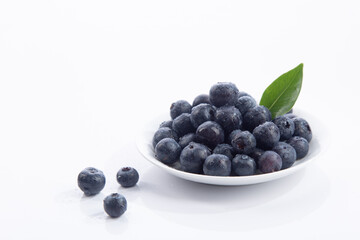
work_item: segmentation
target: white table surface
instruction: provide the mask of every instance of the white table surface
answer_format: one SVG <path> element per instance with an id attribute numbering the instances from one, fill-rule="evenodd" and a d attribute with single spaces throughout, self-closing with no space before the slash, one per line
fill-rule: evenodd
<path id="1" fill-rule="evenodd" d="M 230 239 L 359 239 L 360 192 L 359 181 L 359 111 L 360 25 L 359 4 L 355 1 L 246 1 L 142 1 L 0 1 L 0 239 Z M 149 119 L 168 110 L 172 102 L 181 99 L 191 101 L 199 94 L 208 92 L 210 86 L 218 81 L 230 81 L 259 100 L 265 87 L 281 74 L 302 62 L 304 66 L 303 88 L 295 107 L 304 109 L 321 120 L 327 134 L 323 136 L 326 145 L 317 159 L 304 170 L 283 179 L 263 184 L 238 187 L 219 187 L 193 183 L 173 177 L 147 162 L 137 151 L 135 140 L 139 128 Z M 88 165 L 103 170 L 108 180 L 103 192 L 94 197 L 84 197 L 77 185 L 77 174 Z M 109 219 L 103 211 L 102 199 L 112 192 L 121 192 L 128 199 L 128 211 L 118 219 Z M 115 175 L 120 166 L 134 166 L 140 172 L 140 182 L 135 188 L 123 189 L 116 183 Z"/>

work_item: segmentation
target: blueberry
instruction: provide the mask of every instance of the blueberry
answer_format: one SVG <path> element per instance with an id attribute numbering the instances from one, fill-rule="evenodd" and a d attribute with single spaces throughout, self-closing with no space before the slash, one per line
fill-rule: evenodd
<path id="1" fill-rule="evenodd" d="M 86 196 L 96 195 L 97 194 L 104 188 L 106 181 L 103 172 L 97 169 L 92 167 L 88 167 L 81 171 L 78 176 L 78 184 L 79 188 L 83 191 Z"/>
<path id="2" fill-rule="evenodd" d="M 291 109 L 286 113 L 288 114 L 292 114 L 293 113 L 293 109 Z"/>
<path id="3" fill-rule="evenodd" d="M 220 107 L 224 105 L 234 105 L 238 98 L 239 91 L 235 84 L 228 82 L 219 82 L 211 87 L 209 94 L 210 102 L 217 107 Z"/>
<path id="4" fill-rule="evenodd" d="M 179 142 L 178 142 L 182 149 L 186 147 L 190 142 L 194 142 L 196 138 L 196 137 L 195 133 L 189 133 L 183 136 L 179 139 Z"/>
<path id="5" fill-rule="evenodd" d="M 312 132 L 310 127 L 308 123 L 305 119 L 296 117 L 298 118 L 296 118 L 293 119 L 295 126 L 294 136 L 299 136 L 304 138 L 309 142 L 311 141 L 312 137 Z"/>
<path id="6" fill-rule="evenodd" d="M 190 118 L 190 114 L 188 113 L 184 113 L 182 114 L 173 120 L 172 129 L 177 133 L 179 137 L 181 137 L 188 133 L 196 131 L 192 124 Z"/>
<path id="7" fill-rule="evenodd" d="M 210 103 L 209 95 L 207 94 L 200 94 L 202 95 L 198 95 L 194 100 L 192 105 L 193 107 L 198 105 L 202 103 L 206 103 L 210 104 L 211 102 Z"/>
<path id="8" fill-rule="evenodd" d="M 190 172 L 193 173 L 201 173 L 202 171 L 202 167 L 205 160 L 211 153 L 209 149 L 204 145 L 198 143 L 190 142 L 182 151 L 180 157 L 180 163 L 183 167 L 184 171 Z"/>
<path id="9" fill-rule="evenodd" d="M 280 132 L 278 127 L 272 122 L 266 122 L 256 127 L 253 132 L 254 137 L 256 138 L 257 146 L 263 149 L 270 149 L 279 141 L 280 137 Z"/>
<path id="10" fill-rule="evenodd" d="M 155 149 L 155 158 L 164 163 L 165 164 L 171 164 L 175 162 L 179 157 L 181 152 L 181 148 L 180 146 L 174 139 L 170 138 L 165 138 L 161 140 L 160 140 L 156 146 Z"/>
<path id="11" fill-rule="evenodd" d="M 192 106 L 187 101 L 183 100 L 179 100 L 171 104 L 170 111 L 171 118 L 174 119 L 179 116 L 183 113 L 190 113 L 191 111 Z"/>
<path id="12" fill-rule="evenodd" d="M 235 107 L 242 113 L 240 114 L 245 114 L 248 110 L 257 106 L 255 99 L 250 96 L 243 96 L 239 98 L 238 99 L 235 104 Z"/>
<path id="13" fill-rule="evenodd" d="M 295 150 L 296 152 L 297 159 L 300 159 L 306 156 L 309 150 L 309 144 L 307 140 L 305 138 L 297 136 L 295 136 L 286 141 L 286 143 L 290 144 Z"/>
<path id="14" fill-rule="evenodd" d="M 256 171 L 256 162 L 252 158 L 247 155 L 243 154 L 237 154 L 232 160 L 232 170 L 235 174 L 239 176 L 243 176 L 254 175 Z"/>
<path id="15" fill-rule="evenodd" d="M 282 159 L 282 168 L 280 169 L 285 169 L 291 167 L 294 163 L 296 160 L 296 152 L 294 148 L 290 145 L 284 142 L 279 142 L 274 146 L 272 150 L 277 153 L 279 154 L 279 155 Z"/>
<path id="16" fill-rule="evenodd" d="M 227 156 L 220 154 L 213 154 L 209 156 L 208 156 L 205 161 L 203 167 L 203 171 L 205 175 L 220 176 L 230 176 L 231 170 L 231 162 Z"/>
<path id="17" fill-rule="evenodd" d="M 235 152 L 234 148 L 230 145 L 225 143 L 224 144 L 220 144 L 215 147 L 213 151 L 214 154 L 221 154 L 227 156 L 231 161 L 233 158 L 233 156 Z"/>
<path id="18" fill-rule="evenodd" d="M 231 133 L 233 130 L 240 129 L 242 122 L 242 117 L 240 112 L 236 107 L 232 106 L 223 106 L 219 108 L 217 108 L 215 115 L 215 121 L 221 125 L 225 132 L 225 134 Z"/>
<path id="19" fill-rule="evenodd" d="M 212 121 L 216 118 L 215 117 L 216 108 L 210 104 L 202 103 L 192 108 L 190 118 L 192 125 L 196 128 L 203 123 L 207 121 Z"/>
<path id="20" fill-rule="evenodd" d="M 263 154 L 265 151 L 259 148 L 255 148 L 250 154 L 247 154 L 252 158 L 253 158 L 256 163 L 258 164 L 258 162 L 260 158 Z"/>
<path id="21" fill-rule="evenodd" d="M 231 133 L 226 136 L 226 143 L 227 143 L 231 145 L 233 144 L 231 142 L 233 137 L 237 134 L 241 132 L 242 132 L 242 130 L 238 129 L 231 132 Z"/>
<path id="22" fill-rule="evenodd" d="M 258 166 L 259 170 L 263 173 L 269 173 L 280 170 L 282 166 L 282 160 L 280 156 L 276 152 L 272 151 L 265 151 L 263 155 L 260 158 L 258 162 Z"/>
<path id="23" fill-rule="evenodd" d="M 249 154 L 250 153 L 255 149 L 257 143 L 255 138 L 253 134 L 252 134 L 248 131 L 233 131 L 236 133 L 231 133 L 230 136 L 231 140 L 231 144 L 234 148 L 237 153 Z"/>
<path id="24" fill-rule="evenodd" d="M 196 137 L 197 141 L 206 145 L 212 149 L 217 145 L 224 142 L 224 138 L 225 138 L 224 132 L 222 128 L 218 123 L 211 121 L 207 121 L 202 124 L 197 128 L 196 133 Z"/>
<path id="25" fill-rule="evenodd" d="M 238 98 L 245 96 L 250 96 L 250 97 L 252 96 L 247 93 L 243 91 L 239 91 L 238 96 Z"/>
<path id="26" fill-rule="evenodd" d="M 135 169 L 131 167 L 122 167 L 117 173 L 116 178 L 118 183 L 123 187 L 131 187 L 135 186 L 139 179 L 139 175 L 136 169 Z"/>
<path id="27" fill-rule="evenodd" d="M 280 133 L 280 140 L 283 141 L 288 139 L 292 137 L 294 133 L 295 129 L 295 126 L 293 120 L 285 116 L 280 116 L 276 118 L 273 121 L 279 129 Z"/>
<path id="28" fill-rule="evenodd" d="M 124 214 L 127 209 L 127 202 L 124 196 L 118 193 L 112 193 L 103 200 L 103 204 L 105 212 L 106 212 L 110 217 L 115 218 L 119 217 Z"/>
<path id="29" fill-rule="evenodd" d="M 167 120 L 169 121 L 165 121 L 160 124 L 159 128 L 164 127 L 172 128 L 172 122 L 174 121 L 170 120 Z"/>
<path id="30" fill-rule="evenodd" d="M 251 131 L 253 131 L 254 128 L 268 121 L 271 121 L 271 114 L 269 110 L 264 106 L 257 106 L 253 108 L 252 108 L 247 111 L 243 117 L 243 125 L 244 129 Z"/>
<path id="31" fill-rule="evenodd" d="M 177 136 L 176 132 L 175 132 L 171 129 L 167 127 L 160 127 L 155 133 L 153 137 L 152 144 L 155 149 L 156 144 L 161 140 L 165 138 L 172 138 L 176 141 L 178 140 L 178 136 Z"/>

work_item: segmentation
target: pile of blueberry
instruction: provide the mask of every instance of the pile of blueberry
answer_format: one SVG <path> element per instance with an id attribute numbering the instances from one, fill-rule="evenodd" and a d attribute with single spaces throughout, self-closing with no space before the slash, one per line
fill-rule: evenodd
<path id="1" fill-rule="evenodd" d="M 192 173 L 219 176 L 245 176 L 264 173 L 268 173 L 291 167 L 297 159 L 303 158 L 308 152 L 310 142 L 312 138 L 312 132 L 307 121 L 294 115 L 292 111 L 282 116 L 272 119 L 270 111 L 264 106 L 258 105 L 253 97 L 244 92 L 240 92 L 234 83 L 222 82 L 212 86 L 208 94 L 203 94 L 196 97 L 192 105 L 183 99 L 172 104 L 170 109 L 171 120 L 163 122 L 153 136 L 152 144 L 155 152 L 155 158 L 163 163 L 180 170 Z"/>
<path id="2" fill-rule="evenodd" d="M 104 188 L 106 181 L 105 176 L 102 171 L 92 167 L 88 167 L 83 170 L 79 174 L 77 179 L 79 188 L 83 191 L 86 196 L 92 196 L 97 194 Z M 122 195 L 118 193 L 112 193 L 106 197 L 103 201 L 103 206 L 105 211 L 109 216 L 114 218 L 122 215 L 127 209 L 127 203 L 126 198 Z M 117 173 L 116 178 L 118 182 L 121 186 L 126 188 L 135 186 L 139 179 L 139 175 L 136 169 L 129 167 L 122 167 Z"/>

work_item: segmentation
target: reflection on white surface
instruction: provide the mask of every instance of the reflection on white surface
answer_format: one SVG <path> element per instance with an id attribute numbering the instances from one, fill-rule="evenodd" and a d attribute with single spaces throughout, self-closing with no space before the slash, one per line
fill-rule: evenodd
<path id="1" fill-rule="evenodd" d="M 142 199 L 144 203 L 148 208 L 156 210 L 159 215 L 171 221 L 194 228 L 199 229 L 227 231 L 251 230 L 271 227 L 288 223 L 309 214 L 320 206 L 326 199 L 329 192 L 329 183 L 327 178 L 318 167 L 308 168 L 286 178 L 266 183 L 244 186 L 228 187 L 224 187 L 200 184 L 180 179 L 165 173 L 154 167 L 148 170 L 144 175 L 144 179 L 152 179 L 152 183 L 147 183 L 142 189 Z M 288 194 L 293 191 L 302 192 L 304 194 Z M 298 188 L 300 181 L 302 187 Z M 317 181 L 312 181 L 316 177 Z"/>

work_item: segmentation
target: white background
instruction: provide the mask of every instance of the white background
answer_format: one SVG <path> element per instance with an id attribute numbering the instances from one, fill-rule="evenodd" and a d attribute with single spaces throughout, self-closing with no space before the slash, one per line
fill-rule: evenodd
<path id="1" fill-rule="evenodd" d="M 359 239 L 360 192 L 359 183 L 359 121 L 358 90 L 360 59 L 360 8 L 356 1 L 277 1 L 74 1 L 9 1 L 0 2 L 0 239 L 230 239 Z M 259 100 L 265 87 L 281 74 L 302 63 L 304 67 L 303 88 L 295 107 L 303 109 L 320 120 L 328 136 L 318 136 L 320 142 L 326 143 L 319 157 L 304 170 L 283 179 L 263 184 L 239 187 L 217 187 L 193 183 L 168 175 L 146 161 L 137 151 L 135 141 L 139 128 L 159 114 L 168 111 L 171 103 L 179 99 L 191 100 L 200 93 L 207 93 L 211 85 L 219 81 L 230 81 Z M 104 170 L 108 182 L 100 194 L 92 198 L 84 197 L 77 185 L 77 174 L 88 165 Z M 126 196 L 129 210 L 119 219 L 109 219 L 102 209 L 102 199 L 111 192 L 119 192 Z M 138 168 L 141 180 L 136 188 L 123 189 L 116 183 L 115 174 L 120 167 L 128 165 Z"/>

